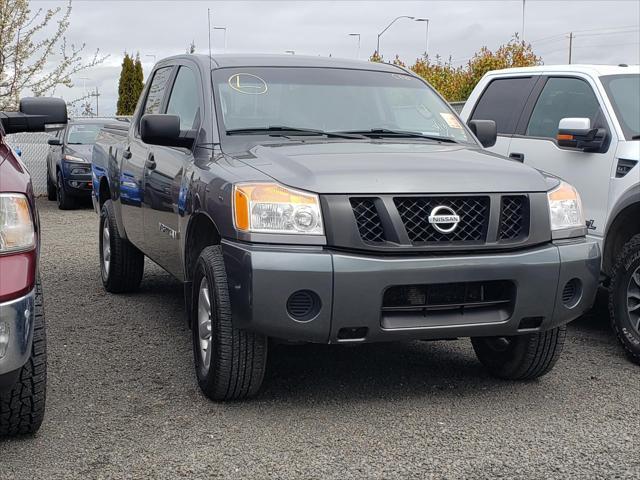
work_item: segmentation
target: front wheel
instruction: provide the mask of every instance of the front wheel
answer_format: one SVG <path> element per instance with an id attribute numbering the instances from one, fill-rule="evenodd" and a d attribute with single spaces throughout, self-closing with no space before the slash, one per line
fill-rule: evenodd
<path id="1" fill-rule="evenodd" d="M 47 366 L 45 320 L 43 305 L 43 298 L 41 285 L 39 280 L 36 285 L 33 340 L 29 359 L 20 370 L 17 381 L 10 391 L 0 394 L 0 436 L 12 436 L 24 434 L 33 434 L 39 429 L 43 420 L 45 410 L 46 394 Z"/>
<path id="2" fill-rule="evenodd" d="M 49 201 L 53 201 L 57 200 L 57 193 L 56 184 L 52 181 L 48 172 L 47 173 L 47 197 Z"/>
<path id="3" fill-rule="evenodd" d="M 480 362 L 496 377 L 513 380 L 528 380 L 540 377 L 552 370 L 560 355 L 564 344 L 566 333 L 566 326 L 561 326 L 547 331 L 507 337 L 476 337 L 471 339 L 473 347 Z"/>
<path id="4" fill-rule="evenodd" d="M 144 270 L 144 254 L 128 241 L 120 236 L 118 229 L 113 205 L 111 200 L 107 200 L 101 210 L 99 226 L 99 252 L 101 271 L 101 276 L 104 287 L 108 292 L 115 293 L 131 292 L 137 290 L 141 282 Z"/>
<path id="5" fill-rule="evenodd" d="M 62 210 L 67 210 L 71 209 L 76 208 L 77 205 L 75 199 L 68 194 L 65 189 L 62 175 L 60 171 L 58 171 L 57 176 L 57 182 L 56 187 L 58 208 Z"/>
<path id="6" fill-rule="evenodd" d="M 635 235 L 630 241 L 625 244 L 616 259 L 612 274 L 609 295 L 609 310 L 611 323 L 616 334 L 626 351 L 630 359 L 636 363 L 640 364 L 640 235 Z"/>
<path id="7" fill-rule="evenodd" d="M 211 246 L 205 248 L 199 256 L 194 274 L 191 319 L 195 369 L 199 385 L 204 394 L 212 400 L 230 400 L 247 398 L 256 395 L 262 383 L 266 366 L 267 350 L 267 337 L 233 327 L 226 275 L 221 246 Z"/>

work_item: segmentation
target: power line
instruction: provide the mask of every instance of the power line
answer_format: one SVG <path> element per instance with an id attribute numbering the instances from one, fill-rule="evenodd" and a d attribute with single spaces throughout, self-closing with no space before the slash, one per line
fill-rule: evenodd
<path id="1" fill-rule="evenodd" d="M 573 33 L 596 32 L 602 32 L 606 31 L 609 32 L 614 33 L 618 31 L 631 29 L 636 30 L 640 29 L 640 25 L 629 25 L 627 26 L 600 28 L 580 30 L 573 31 Z M 528 43 L 538 43 L 543 41 L 560 37 L 565 37 L 571 32 L 565 32 L 558 34 L 540 38 Z"/>

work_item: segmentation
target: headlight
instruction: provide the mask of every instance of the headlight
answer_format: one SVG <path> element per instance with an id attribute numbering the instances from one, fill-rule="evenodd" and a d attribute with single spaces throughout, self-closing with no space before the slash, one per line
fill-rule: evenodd
<path id="1" fill-rule="evenodd" d="M 235 226 L 240 231 L 262 233 L 324 235 L 322 219 L 318 196 L 314 194 L 290 189 L 277 184 L 267 183 L 250 183 L 234 185 L 233 203 Z"/>
<path id="2" fill-rule="evenodd" d="M 35 247 L 35 233 L 28 202 L 26 197 L 22 194 L 8 193 L 0 194 L 0 254 L 29 250 Z"/>
<path id="3" fill-rule="evenodd" d="M 552 231 L 574 228 L 585 227 L 585 223 L 580 196 L 574 187 L 565 182 L 561 182 L 556 188 L 547 193 L 550 213 L 550 221 Z"/>
<path id="4" fill-rule="evenodd" d="M 63 159 L 67 161 L 85 163 L 89 163 L 87 160 L 81 157 L 65 154 L 63 157 Z"/>

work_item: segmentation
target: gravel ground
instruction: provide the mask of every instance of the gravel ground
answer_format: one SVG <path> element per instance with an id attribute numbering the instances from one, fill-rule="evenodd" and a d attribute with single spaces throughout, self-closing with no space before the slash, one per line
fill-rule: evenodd
<path id="1" fill-rule="evenodd" d="M 269 369 L 262 394 L 253 401 L 214 405 L 199 393 L 192 367 L 190 336 L 184 321 L 180 284 L 150 262 L 139 294 L 112 296 L 103 291 L 99 276 L 97 248 L 97 216 L 89 209 L 61 213 L 52 202 L 39 201 L 43 229 L 42 272 L 48 328 L 49 364 L 48 403 L 44 426 L 35 437 L 0 441 L 0 478 L 424 478 L 640 478 L 640 369 L 626 360 L 608 327 L 604 306 L 570 325 L 565 352 L 553 372 L 536 382 L 516 383 L 492 380 L 477 362 L 468 340 L 358 346 L 279 346 L 270 351 Z"/>

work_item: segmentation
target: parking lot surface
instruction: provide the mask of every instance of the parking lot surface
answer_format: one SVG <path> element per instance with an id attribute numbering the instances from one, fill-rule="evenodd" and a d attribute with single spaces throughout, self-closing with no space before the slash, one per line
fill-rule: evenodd
<path id="1" fill-rule="evenodd" d="M 541 380 L 525 383 L 498 381 L 488 376 L 474 356 L 469 340 L 355 346 L 277 346 L 270 351 L 269 368 L 262 393 L 256 400 L 223 404 L 210 403 L 199 391 L 193 374 L 190 334 L 184 320 L 181 285 L 149 261 L 141 289 L 137 294 L 112 296 L 103 291 L 99 275 L 96 214 L 90 209 L 62 212 L 52 203 L 39 199 L 43 235 L 41 271 L 48 328 L 49 372 L 47 413 L 41 431 L 34 437 L 0 441 L 0 478 L 469 478 L 640 478 L 640 368 L 627 361 L 610 330 L 604 303 L 570 326 L 565 351 L 555 370 Z"/>

